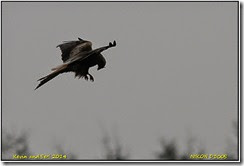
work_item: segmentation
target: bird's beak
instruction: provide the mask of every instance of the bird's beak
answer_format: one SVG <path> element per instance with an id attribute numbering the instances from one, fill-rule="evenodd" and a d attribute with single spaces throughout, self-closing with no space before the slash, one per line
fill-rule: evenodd
<path id="1" fill-rule="evenodd" d="M 102 69 L 106 67 L 98 67 L 97 70 L 101 70 Z"/>

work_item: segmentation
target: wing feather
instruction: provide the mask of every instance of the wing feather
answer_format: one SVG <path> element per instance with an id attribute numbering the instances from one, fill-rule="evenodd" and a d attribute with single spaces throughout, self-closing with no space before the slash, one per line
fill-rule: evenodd
<path id="1" fill-rule="evenodd" d="M 57 46 L 58 47 L 59 47 L 62 53 L 61 56 L 64 63 L 67 59 L 71 58 L 70 57 L 70 53 L 75 47 L 83 42 L 84 41 L 77 40 L 79 41 L 70 41 L 64 42 L 64 43 Z"/>
<path id="2" fill-rule="evenodd" d="M 101 47 L 97 49 L 89 51 L 80 51 L 82 52 L 76 51 L 78 52 L 74 51 L 74 52 L 72 56 L 73 57 L 69 57 L 71 58 L 67 60 L 64 64 L 67 64 L 68 65 L 73 63 L 77 61 L 81 61 L 95 54 L 99 54 L 105 50 L 109 48 L 114 47 L 116 46 L 116 42 L 114 40 L 113 44 L 111 43 L 110 42 L 108 46 Z"/>
<path id="3" fill-rule="evenodd" d="M 56 47 L 59 47 L 62 53 L 67 52 L 69 52 L 75 47 L 79 44 L 81 43 L 78 41 L 68 41 L 66 42 L 65 42 L 61 44 L 60 44 Z"/>

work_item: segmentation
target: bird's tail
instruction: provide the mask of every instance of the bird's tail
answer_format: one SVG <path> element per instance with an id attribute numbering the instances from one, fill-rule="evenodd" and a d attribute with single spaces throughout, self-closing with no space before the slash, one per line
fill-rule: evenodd
<path id="1" fill-rule="evenodd" d="M 35 89 L 35 90 L 38 89 L 38 88 L 46 83 L 57 76 L 65 71 L 66 68 L 67 70 L 67 64 L 62 64 L 64 65 L 61 65 L 55 68 L 55 71 L 54 71 L 50 74 L 46 76 L 39 79 L 38 81 L 40 81 L 40 82 L 36 88 Z"/>

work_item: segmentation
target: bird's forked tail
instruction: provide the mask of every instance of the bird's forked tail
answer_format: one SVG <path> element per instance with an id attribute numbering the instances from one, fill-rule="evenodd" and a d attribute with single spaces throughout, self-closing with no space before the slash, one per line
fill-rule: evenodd
<path id="1" fill-rule="evenodd" d="M 46 83 L 60 74 L 64 72 L 68 65 L 66 64 L 64 64 L 55 68 L 55 71 L 54 71 L 50 74 L 46 76 L 39 79 L 38 81 L 40 81 L 40 82 L 36 88 L 35 89 L 35 90 L 38 89 L 38 88 Z"/>

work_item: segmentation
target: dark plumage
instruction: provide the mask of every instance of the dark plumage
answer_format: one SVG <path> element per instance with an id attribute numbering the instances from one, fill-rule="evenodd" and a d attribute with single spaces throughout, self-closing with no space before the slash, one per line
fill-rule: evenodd
<path id="1" fill-rule="evenodd" d="M 36 89 L 43 85 L 58 75 L 62 73 L 69 72 L 74 72 L 76 77 L 83 78 L 86 80 L 90 79 L 91 81 L 95 81 L 94 80 L 93 76 L 89 73 L 89 68 L 98 65 L 97 71 L 105 67 L 106 63 L 105 59 L 101 53 L 102 52 L 107 49 L 116 46 L 116 42 L 111 43 L 111 41 L 108 46 L 106 46 L 93 50 L 92 49 L 92 42 L 88 41 L 78 38 L 78 40 L 76 41 L 72 41 L 64 42 L 64 43 L 57 46 L 61 49 L 62 54 L 61 54 L 63 62 L 63 64 L 56 67 L 52 69 L 52 73 L 46 76 L 39 79 L 38 81 L 40 81 L 39 85 L 34 89 Z"/>

